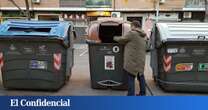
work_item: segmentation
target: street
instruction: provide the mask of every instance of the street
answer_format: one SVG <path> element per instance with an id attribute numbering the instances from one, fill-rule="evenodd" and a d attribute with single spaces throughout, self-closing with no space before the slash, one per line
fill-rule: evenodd
<path id="1" fill-rule="evenodd" d="M 5 96 L 25 96 L 29 95 L 36 96 L 124 96 L 128 93 L 125 91 L 115 91 L 110 89 L 106 90 L 96 90 L 91 88 L 90 81 L 89 65 L 88 54 L 88 48 L 86 44 L 75 44 L 75 63 L 70 81 L 65 85 L 58 91 L 44 91 L 24 90 L 7 90 L 3 88 L 2 84 L 1 82 L 0 91 L 0 95 Z M 175 96 L 186 95 L 191 96 L 202 95 L 206 95 L 208 94 L 192 93 L 172 93 L 174 92 L 169 93 L 162 91 L 160 88 L 156 86 L 152 78 L 151 70 L 149 64 L 150 57 L 148 53 L 146 57 L 145 75 L 147 83 L 147 85 L 148 85 L 155 96 L 167 96 L 171 95 Z M 137 92 L 139 91 L 138 82 L 136 85 L 136 90 Z M 150 94 L 148 90 L 147 91 L 147 95 L 150 96 Z"/>

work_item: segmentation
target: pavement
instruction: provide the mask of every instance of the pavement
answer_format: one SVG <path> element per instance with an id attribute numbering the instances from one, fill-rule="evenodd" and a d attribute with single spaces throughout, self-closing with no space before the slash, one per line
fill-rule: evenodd
<path id="1" fill-rule="evenodd" d="M 52 96 L 125 96 L 127 93 L 127 91 L 118 91 L 109 89 L 105 90 L 100 90 L 92 89 L 91 87 L 90 80 L 89 63 L 88 48 L 86 44 L 75 44 L 75 61 L 74 66 L 72 71 L 72 75 L 70 81 L 65 85 L 58 91 L 46 91 L 18 90 L 8 90 L 3 88 L 2 83 L 0 85 L 0 95 L 3 96 Z M 208 92 L 207 94 L 195 93 L 185 93 L 169 92 L 165 92 L 155 85 L 155 84 L 152 78 L 152 71 L 149 65 L 150 59 L 150 57 L 148 53 L 146 57 L 145 74 L 147 85 L 148 85 L 155 96 L 189 96 L 208 95 Z M 137 81 L 136 86 L 136 91 L 139 92 L 139 86 Z M 150 94 L 147 90 L 147 95 L 150 96 Z M 0 79 L 2 79 L 1 77 L 0 75 Z"/>

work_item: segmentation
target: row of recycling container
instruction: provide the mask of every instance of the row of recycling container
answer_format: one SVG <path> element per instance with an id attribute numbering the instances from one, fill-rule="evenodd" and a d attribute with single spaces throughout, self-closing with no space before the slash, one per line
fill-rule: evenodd
<path id="1" fill-rule="evenodd" d="M 76 36 L 72 22 L 56 21 L 5 21 L 0 27 L 0 66 L 3 82 L 3 86 L 8 89 L 30 89 L 53 90 L 57 90 L 67 83 L 70 78 L 73 65 L 74 65 L 74 54 L 73 41 Z M 208 23 L 157 23 L 153 28 L 150 39 L 151 48 L 150 49 L 150 64 L 153 71 L 153 77 L 157 85 L 158 85 L 163 89 L 167 91 L 185 91 L 208 92 L 208 42 L 207 36 L 208 34 Z M 126 90 L 127 88 L 127 76 L 124 72 L 123 67 L 123 58 L 124 46 L 112 40 L 114 36 L 124 36 L 130 29 L 130 23 L 122 20 L 110 18 L 111 19 L 104 19 L 92 22 L 88 29 L 88 36 L 87 41 L 89 49 L 90 77 L 91 75 L 91 87 L 97 89 L 106 89 L 108 88 Z"/>

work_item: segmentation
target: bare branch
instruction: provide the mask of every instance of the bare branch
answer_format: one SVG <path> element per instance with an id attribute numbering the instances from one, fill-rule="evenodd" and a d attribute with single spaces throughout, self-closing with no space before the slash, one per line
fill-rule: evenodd
<path id="1" fill-rule="evenodd" d="M 17 7 L 21 14 L 23 14 L 25 17 L 26 14 L 16 3 L 14 0 L 7 0 L 9 1 L 16 7 Z"/>

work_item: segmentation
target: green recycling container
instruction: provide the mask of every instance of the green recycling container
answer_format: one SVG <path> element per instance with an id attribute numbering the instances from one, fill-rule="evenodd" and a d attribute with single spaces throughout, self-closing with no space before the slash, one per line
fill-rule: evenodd
<path id="1" fill-rule="evenodd" d="M 92 23 L 89 28 L 87 43 L 88 43 L 89 55 L 90 72 L 91 80 L 91 87 L 95 89 L 108 89 L 108 88 L 120 90 L 126 90 L 127 88 L 127 74 L 125 74 L 123 67 L 123 61 L 124 45 L 119 44 L 113 40 L 114 35 L 115 36 L 121 36 L 125 34 L 131 26 L 126 22 L 121 20 L 117 20 L 112 18 L 110 19 L 99 20 Z"/>
<path id="2" fill-rule="evenodd" d="M 157 23 L 153 31 L 151 38 L 152 49 L 151 50 L 151 65 L 153 72 L 153 76 L 156 83 L 158 85 L 165 91 L 192 92 L 208 92 L 208 63 L 207 57 L 208 53 L 208 42 L 207 37 L 208 23 Z"/>
<path id="3" fill-rule="evenodd" d="M 71 70 L 73 66 L 73 45 L 71 41 L 73 40 L 72 32 L 73 28 L 71 22 L 65 22 L 43 21 L 6 21 L 1 25 L 0 30 L 0 68 L 2 72 L 3 86 L 8 89 L 27 89 L 50 90 L 57 90 L 63 86 L 69 79 L 71 75 Z"/>

